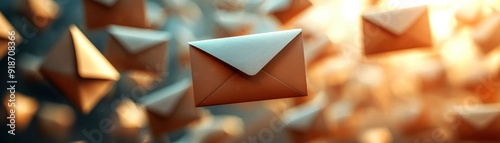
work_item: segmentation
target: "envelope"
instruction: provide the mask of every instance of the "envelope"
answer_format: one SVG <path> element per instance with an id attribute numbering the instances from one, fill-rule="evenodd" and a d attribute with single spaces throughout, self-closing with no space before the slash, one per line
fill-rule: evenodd
<path id="1" fill-rule="evenodd" d="M 78 109 L 84 114 L 88 114 L 101 99 L 110 91 L 116 80 L 118 80 L 120 76 L 118 72 L 85 36 L 76 26 L 71 25 L 66 33 L 61 38 L 52 50 L 47 54 L 45 59 L 40 68 L 40 72 L 55 86 L 59 89 L 66 98 Z"/>
<path id="2" fill-rule="evenodd" d="M 85 20 L 86 27 L 92 29 L 98 28 L 102 28 L 112 24 L 126 26 L 142 28 L 149 28 L 149 24 L 147 18 L 145 8 L 145 0 L 83 0 Z"/>
<path id="3" fill-rule="evenodd" d="M 33 24 L 36 28 L 40 29 L 40 30 L 45 28 L 51 24 L 54 20 L 58 18 L 59 14 L 59 6 L 56 1 L 52 0 L 20 0 L 21 5 L 21 9 L 28 18 Z"/>
<path id="4" fill-rule="evenodd" d="M 472 35 L 473 39 L 480 48 L 484 53 L 487 53 L 500 46 L 500 39 L 498 38 L 500 35 L 500 12 L 491 15 L 487 18 L 480 22 L 474 30 Z"/>
<path id="5" fill-rule="evenodd" d="M 167 61 L 166 54 L 167 56 L 167 49 L 170 38 L 170 33 L 163 31 L 158 31 L 120 26 L 111 26 L 107 29 L 111 36 L 108 40 L 106 55 L 109 60 L 113 65 L 115 67 L 120 70 L 135 70 L 148 72 L 154 75 L 160 75 L 164 72 Z"/>
<path id="6" fill-rule="evenodd" d="M 363 13 L 362 17 L 363 33 L 364 51 L 365 55 L 369 55 L 386 52 L 407 49 L 419 48 L 432 46 L 432 38 L 429 23 L 429 19 L 427 6 L 423 5 L 403 8 L 392 10 L 383 10 L 373 9 Z"/>
<path id="7" fill-rule="evenodd" d="M 159 90 L 152 93 L 148 95 L 142 99 L 141 103 L 145 105 L 149 123 L 152 134 L 155 137 L 159 137 L 165 133 L 169 133 L 182 128 L 193 121 L 198 120 L 201 116 L 200 111 L 194 107 L 193 92 L 191 88 L 191 79 L 186 78 L 168 87 Z"/>
<path id="8" fill-rule="evenodd" d="M 327 103 L 326 94 L 319 94 L 313 99 L 300 105 L 291 108 L 284 111 L 283 116 L 283 121 L 285 125 L 285 129 L 289 132 L 294 142 L 308 142 L 323 137 L 327 137 L 330 132 L 327 119 L 326 114 L 324 109 Z"/>
<path id="9" fill-rule="evenodd" d="M 304 61 L 304 52 L 302 38 L 301 29 L 290 30 L 242 36 L 189 42 L 190 48 L 190 53 L 193 82 L 194 98 L 197 107 L 204 106 L 225 104 L 254 101 L 283 98 L 307 96 L 307 89 L 305 68 Z"/>
<path id="10" fill-rule="evenodd" d="M 15 109 L 15 122 L 15 126 L 17 130 L 24 131 L 28 128 L 33 117 L 38 110 L 39 108 L 37 100 L 29 96 L 24 95 L 24 94 L 19 92 L 15 93 L 15 106 L 13 106 L 12 102 L 9 102 L 11 93 L 10 93 L 8 89 L 3 100 L 3 105 L 6 113 L 5 117 L 9 117 L 11 115 L 10 112 L 11 109 Z M 2 122 L 7 121 L 2 119 Z M 6 120 L 10 122 L 10 119 Z"/>
<path id="11" fill-rule="evenodd" d="M 500 132 L 500 120 L 499 116 L 500 110 L 500 104 L 481 104 L 477 105 L 471 105 L 468 107 L 457 107 L 453 108 L 456 114 L 456 122 L 453 122 L 456 127 L 455 134 L 459 140 L 474 140 L 481 141 L 479 140 L 496 141 L 500 141 L 500 136 L 498 136 L 498 132 Z M 462 123 L 457 127 L 457 122 Z"/>
<path id="12" fill-rule="evenodd" d="M 273 11 L 272 14 L 273 15 L 282 23 L 286 23 L 290 20 L 295 16 L 300 13 L 304 10 L 308 8 L 310 6 L 312 6 L 312 4 L 310 1 L 304 0 L 288 0 L 291 2 L 287 2 L 288 7 L 284 8 L 279 8 L 279 10 Z"/>
<path id="13" fill-rule="evenodd" d="M 12 31 L 16 32 L 15 33 L 15 41 L 17 45 L 20 42 L 22 37 L 21 38 L 20 33 L 17 32 L 10 23 L 4 16 L 0 11 L 0 59 L 4 57 L 7 54 L 8 50 L 8 42 L 10 41 L 9 38 L 10 35 L 8 34 Z M 15 46 L 16 48 L 19 46 Z"/>

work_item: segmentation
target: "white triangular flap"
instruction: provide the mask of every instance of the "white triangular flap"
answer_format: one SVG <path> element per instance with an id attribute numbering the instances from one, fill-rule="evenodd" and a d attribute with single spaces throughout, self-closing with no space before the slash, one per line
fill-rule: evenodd
<path id="1" fill-rule="evenodd" d="M 114 26 L 109 26 L 108 31 L 126 50 L 132 54 L 136 54 L 149 48 L 150 48 L 155 45 L 159 44 L 163 42 L 168 42 L 170 39 L 170 35 L 168 32 L 162 31 L 158 31 L 146 29 L 135 28 L 131 27 L 119 26 L 114 25 Z"/>
<path id="2" fill-rule="evenodd" d="M 114 6 L 118 1 L 119 0 L 93 0 L 105 6 L 110 7 Z"/>
<path id="3" fill-rule="evenodd" d="M 365 12 L 362 16 L 364 19 L 396 35 L 400 35 L 407 31 L 411 27 L 427 10 L 427 6 L 425 5 L 418 6 L 402 8 L 394 10 L 387 10 L 373 9 Z"/>
<path id="4" fill-rule="evenodd" d="M 480 130 L 484 129 L 499 115 L 500 111 L 500 107 L 482 107 L 480 106 L 476 108 L 462 108 L 461 110 L 457 110 L 457 114 L 459 114 L 465 122 L 469 123 L 472 126 L 478 130 Z"/>
<path id="5" fill-rule="evenodd" d="M 175 107 L 183 96 L 189 89 L 190 85 L 191 84 L 190 79 L 186 78 L 172 85 L 154 92 L 142 99 L 141 103 L 145 105 L 147 109 L 153 112 L 163 116 L 167 116 L 171 114 Z"/>
<path id="6" fill-rule="evenodd" d="M 217 58 L 239 70 L 248 75 L 255 75 L 275 56 L 291 41 L 298 35 L 301 33 L 302 29 L 293 29 L 295 30 L 290 30 L 257 34 L 216 39 L 191 42 L 189 44 Z"/>
<path id="7" fill-rule="evenodd" d="M 317 116 L 325 105 L 326 97 L 320 94 L 311 101 L 302 105 L 297 106 L 287 110 L 283 113 L 283 121 L 286 126 L 290 128 L 301 130 L 305 130 L 311 126 L 314 121 L 318 116 Z"/>

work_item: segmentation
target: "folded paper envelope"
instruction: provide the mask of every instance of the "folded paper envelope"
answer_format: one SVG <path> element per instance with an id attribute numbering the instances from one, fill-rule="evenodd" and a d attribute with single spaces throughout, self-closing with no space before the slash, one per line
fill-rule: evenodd
<path id="1" fill-rule="evenodd" d="M 116 81 L 120 76 L 117 71 L 95 47 L 76 26 L 72 25 L 67 32 L 47 55 L 45 60 L 41 66 L 40 71 L 49 81 L 60 89 L 66 98 L 68 98 L 81 112 L 85 114 L 89 113 L 102 97 L 108 93 Z"/>
<path id="2" fill-rule="evenodd" d="M 195 102 L 197 107 L 203 106 L 225 104 L 292 97 L 307 96 L 307 89 L 305 73 L 304 54 L 301 29 L 283 31 L 217 39 L 189 42 L 190 48 L 194 95 Z"/>
<path id="3" fill-rule="evenodd" d="M 165 69 L 167 58 L 166 59 L 168 45 L 170 38 L 170 33 L 163 31 L 159 31 L 129 27 L 119 26 L 111 26 L 107 29 L 111 36 L 108 40 L 106 56 L 115 67 L 120 70 L 134 70 L 150 72 L 154 75 L 162 74 Z"/>
<path id="4" fill-rule="evenodd" d="M 86 27 L 91 29 L 98 28 L 102 28 L 112 24 L 142 28 L 149 28 L 149 24 L 147 18 L 145 8 L 145 0 L 83 0 Z"/>
<path id="5" fill-rule="evenodd" d="M 158 137 L 165 133 L 169 133 L 176 130 L 180 129 L 188 124 L 193 121 L 201 117 L 200 111 L 194 107 L 193 94 L 191 87 L 191 80 L 188 78 L 180 81 L 170 86 L 152 93 L 144 98 L 142 102 L 146 106 L 148 119 L 153 136 Z"/>
<path id="6" fill-rule="evenodd" d="M 3 15 L 0 11 L 0 59 L 4 57 L 7 54 L 9 45 L 8 44 L 10 40 L 9 38 L 11 37 L 10 34 L 11 31 L 14 31 L 15 35 L 15 39 L 14 40 L 16 43 L 17 45 L 21 40 L 21 38 L 20 33 L 17 32 L 10 23 Z M 19 46 L 14 46 L 17 47 Z"/>
<path id="7" fill-rule="evenodd" d="M 498 132 L 500 132 L 500 120 L 499 116 L 500 112 L 500 104 L 482 104 L 478 105 L 474 105 L 469 107 L 460 107 L 454 108 L 457 115 L 458 119 L 460 119 L 461 123 L 455 131 L 459 139 L 468 140 L 486 140 L 493 141 L 491 140 L 500 141 L 500 137 L 498 136 Z"/>
<path id="8" fill-rule="evenodd" d="M 366 12 L 362 15 L 364 50 L 365 55 L 368 55 L 392 51 L 415 48 L 428 47 L 432 47 L 432 38 L 429 23 L 429 19 L 427 6 L 421 5 L 422 6 L 407 7 L 394 10 L 378 10 L 374 9 Z"/>
<path id="9" fill-rule="evenodd" d="M 59 6 L 55 0 L 20 0 L 21 9 L 32 23 L 39 29 L 41 30 L 45 28 L 51 24 L 54 20 L 58 18 L 59 14 Z"/>
<path id="10" fill-rule="evenodd" d="M 498 38 L 500 35 L 500 12 L 493 14 L 489 17 L 480 22 L 477 28 L 476 27 L 472 36 L 477 45 L 479 46 L 484 53 L 487 53 L 500 46 L 500 39 Z"/>

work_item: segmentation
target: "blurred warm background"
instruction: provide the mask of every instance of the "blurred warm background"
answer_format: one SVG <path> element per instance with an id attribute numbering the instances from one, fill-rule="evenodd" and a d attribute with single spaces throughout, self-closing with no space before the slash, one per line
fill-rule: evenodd
<path id="1" fill-rule="evenodd" d="M 234 142 L 240 143 L 269 142 L 283 143 L 290 142 L 355 142 L 372 143 L 409 142 L 413 143 L 476 142 L 500 142 L 500 4 L 499 0 L 273 0 L 1 0 L 0 5 L 0 32 L 17 30 L 16 56 L 16 136 L 8 134 L 9 94 L 6 88 L 9 84 L 1 82 L 0 92 L 4 105 L 0 107 L 1 142 L 116 142 L 205 143 Z M 302 28 L 307 69 L 308 97 L 281 99 L 195 108 L 192 96 L 188 42 L 192 41 Z M 0 81 L 8 81 L 7 71 L 6 38 L 0 33 L 1 67 Z M 398 35 L 413 37 L 416 41 L 398 39 Z"/>

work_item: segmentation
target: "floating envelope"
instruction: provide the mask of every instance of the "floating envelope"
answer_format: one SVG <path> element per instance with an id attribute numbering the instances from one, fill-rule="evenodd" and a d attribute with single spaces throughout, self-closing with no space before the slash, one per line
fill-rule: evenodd
<path id="1" fill-rule="evenodd" d="M 91 29 L 98 28 L 102 28 L 112 24 L 142 28 L 149 28 L 149 24 L 146 16 L 145 5 L 145 0 L 83 0 L 85 20 L 86 27 Z"/>
<path id="2" fill-rule="evenodd" d="M 460 107 L 454 108 L 458 118 L 461 119 L 462 123 L 456 130 L 458 138 L 468 140 L 488 140 L 493 141 L 491 140 L 499 141 L 500 139 L 497 133 L 500 132 L 500 117 L 499 119 L 500 108 L 499 104 L 482 104 L 468 107 Z"/>
<path id="3" fill-rule="evenodd" d="M 21 0 L 21 8 L 31 22 L 39 29 L 43 29 L 46 27 L 59 16 L 59 6 L 56 1 L 52 0 Z"/>
<path id="4" fill-rule="evenodd" d="M 321 114 L 322 109 L 326 105 L 325 101 L 327 101 L 325 95 L 323 94 L 319 94 L 312 100 L 308 102 L 301 105 L 296 106 L 287 110 L 283 113 L 284 118 L 283 121 L 289 129 L 299 130 L 303 131 L 309 129 L 310 127 L 318 116 L 318 114 Z"/>
<path id="5" fill-rule="evenodd" d="M 147 96 L 143 99 L 142 103 L 146 105 L 148 119 L 153 136 L 158 137 L 164 133 L 168 133 L 180 129 L 200 117 L 200 112 L 194 107 L 193 96 L 193 92 L 190 86 L 191 82 L 190 79 L 184 79 L 166 88 L 164 88 L 154 92 Z"/>
<path id="6" fill-rule="evenodd" d="M 495 13 L 489 17 L 479 23 L 474 31 L 473 36 L 474 41 L 479 45 L 483 52 L 487 53 L 500 45 L 500 39 L 497 37 L 500 37 L 500 13 Z"/>
<path id="7" fill-rule="evenodd" d="M 252 32 L 254 25 L 249 18 L 251 14 L 242 11 L 238 12 L 231 12 L 217 11 L 214 13 L 214 17 L 215 25 L 214 32 L 217 37 L 227 37 L 245 35 L 249 34 Z"/>
<path id="8" fill-rule="evenodd" d="M 484 18 L 484 9 L 485 9 L 482 3 L 482 1 L 472 0 L 468 0 L 463 3 L 461 8 L 456 11 L 455 16 L 457 20 L 457 21 L 461 22 L 465 24 L 473 24 L 477 23 L 480 19 Z"/>
<path id="9" fill-rule="evenodd" d="M 424 47 L 432 47 L 432 40 L 430 32 L 429 19 L 427 6 L 423 5 L 424 6 L 418 6 L 402 8 L 394 10 L 385 10 L 381 11 L 375 9 L 365 12 L 362 17 L 364 39 L 364 47 L 365 55 L 368 55 L 391 51 Z"/>
<path id="10" fill-rule="evenodd" d="M 15 110 L 15 129 L 20 130 L 25 130 L 29 125 L 32 120 L 33 117 L 37 111 L 39 107 L 38 106 L 38 102 L 33 98 L 25 95 L 19 92 L 15 93 L 15 99 L 14 103 L 16 104 L 10 104 L 13 103 L 8 101 L 13 98 L 11 98 L 10 94 L 11 95 L 9 91 L 7 89 L 7 94 L 5 95 L 3 103 L 6 110 L 7 115 L 5 116 L 10 116 L 10 110 L 13 109 Z"/>
<path id="11" fill-rule="evenodd" d="M 307 96 L 307 89 L 305 73 L 304 56 L 301 29 L 294 30 L 290 30 L 234 37 L 208 40 L 189 42 L 190 48 L 195 103 L 197 107 L 203 106 L 225 104 L 292 97 Z"/>
<path id="12" fill-rule="evenodd" d="M 307 8 L 312 5 L 310 1 L 306 0 L 288 0 L 291 2 L 287 2 L 277 3 L 276 7 L 277 9 L 276 11 L 272 13 L 277 18 L 283 23 L 287 23 L 287 21 L 291 20 L 293 17 L 300 13 Z M 289 7 L 285 8 L 280 8 L 279 5 L 286 5 Z M 279 0 L 275 0 L 273 1 L 277 1 Z M 289 4 L 284 4 L 287 3 Z"/>
<path id="13" fill-rule="evenodd" d="M 166 59 L 168 45 L 170 38 L 170 33 L 163 31 L 158 31 L 128 27 L 118 26 L 111 26 L 107 29 L 111 36 L 108 40 L 107 49 L 107 57 L 112 64 L 119 70 L 137 70 L 149 72 L 155 75 L 161 75 L 165 69 L 167 58 Z"/>
<path id="14" fill-rule="evenodd" d="M 239 137 L 244 133 L 244 128 L 245 126 L 243 120 L 239 117 L 231 115 L 227 115 L 209 116 L 204 115 L 197 124 L 192 124 L 188 129 L 188 134 L 181 140 L 185 142 L 207 143 L 220 142 L 235 142 L 234 140 Z"/>
<path id="15" fill-rule="evenodd" d="M 7 54 L 8 50 L 8 49 L 9 35 L 10 32 L 13 31 L 15 32 L 15 41 L 17 45 L 21 40 L 21 38 L 20 33 L 17 32 L 9 22 L 3 15 L 0 11 L 0 59 L 4 57 Z M 19 46 L 15 46 L 16 48 Z"/>
<path id="16" fill-rule="evenodd" d="M 50 52 L 46 56 L 46 58 L 42 65 L 40 70 L 42 74 L 54 84 L 79 110 L 85 114 L 89 113 L 102 97 L 107 94 L 116 81 L 120 76 L 116 70 L 106 59 L 85 36 L 76 26 L 72 25 L 66 34 L 62 36 L 60 40 Z"/>
<path id="17" fill-rule="evenodd" d="M 327 103 L 327 99 L 326 94 L 322 93 L 318 93 L 314 99 L 300 105 L 296 106 L 284 111 L 283 116 L 283 121 L 288 132 L 291 136 L 294 142 L 310 142 L 310 141 L 328 136 L 329 133 L 331 133 L 328 125 L 328 121 L 326 115 L 325 110 L 323 110 Z"/>
<path id="18" fill-rule="evenodd" d="M 51 142 L 63 142 L 67 141 L 70 137 L 71 129 L 76 118 L 74 111 L 68 106 L 63 104 L 51 103 L 43 103 L 37 115 L 37 124 L 38 130 L 40 134 L 51 139 Z"/>

